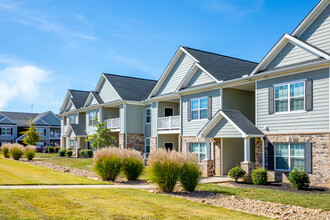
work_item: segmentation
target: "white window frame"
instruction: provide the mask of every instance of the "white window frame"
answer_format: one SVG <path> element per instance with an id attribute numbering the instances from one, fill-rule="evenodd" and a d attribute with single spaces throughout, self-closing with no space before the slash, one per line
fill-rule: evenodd
<path id="1" fill-rule="evenodd" d="M 205 143 L 191 142 L 190 145 L 190 153 L 191 153 L 196 154 L 197 157 L 198 159 L 198 163 L 202 163 L 201 156 L 200 158 L 201 152 L 201 146 L 199 145 L 204 144 L 205 150 L 204 155 L 205 153 L 205 159 L 206 157 L 206 145 Z M 194 144 L 198 144 L 198 151 L 197 155 L 196 153 L 197 152 L 192 152 L 192 145 Z"/>
<path id="2" fill-rule="evenodd" d="M 303 156 L 291 156 L 291 144 L 306 144 L 304 143 L 288 143 L 282 142 L 280 143 L 275 143 L 274 161 L 274 163 L 276 172 L 277 171 L 292 171 L 291 162 L 291 158 L 303 158 L 305 161 L 306 164 L 305 155 Z M 288 144 L 288 170 L 282 169 L 276 169 L 276 158 L 279 157 L 279 158 L 284 156 L 277 156 L 276 153 L 276 145 L 278 144 Z M 305 172 L 305 168 L 304 166 L 304 170 Z"/>
<path id="3" fill-rule="evenodd" d="M 11 131 L 12 127 L 1 127 L 1 136 L 11 136 Z M 6 129 L 6 130 L 5 134 L 2 129 Z M 8 132 L 9 129 L 9 134 Z"/>
<path id="4" fill-rule="evenodd" d="M 305 107 L 306 92 L 305 91 L 306 81 L 308 80 L 304 79 L 302 80 L 300 80 L 288 82 L 276 84 L 273 85 L 274 89 L 274 114 L 282 114 L 293 113 L 297 113 L 306 112 Z M 297 83 L 304 83 L 304 95 L 302 96 L 297 96 L 291 97 L 290 94 L 290 85 L 295 84 Z M 298 98 L 300 97 L 304 97 L 303 105 L 304 104 L 303 110 L 291 110 L 291 98 Z M 276 112 L 276 100 L 280 100 L 283 99 L 288 99 L 288 111 L 278 112 Z M 288 87 L 288 93 L 286 98 L 276 98 L 276 87 L 280 86 L 284 86 L 287 85 Z"/>
<path id="5" fill-rule="evenodd" d="M 71 139 L 69 141 L 69 148 L 72 148 L 73 152 L 75 149 L 75 140 Z M 73 141 L 73 146 L 71 146 L 71 141 Z"/>
<path id="6" fill-rule="evenodd" d="M 151 153 L 151 147 L 150 144 L 151 146 L 150 139 L 151 138 L 145 138 L 145 147 L 144 152 L 147 153 Z M 149 140 L 149 152 L 146 152 L 147 146 L 147 140 Z"/>
<path id="7" fill-rule="evenodd" d="M 203 118 L 201 120 L 200 115 L 200 111 L 203 110 L 209 111 L 208 110 L 208 97 L 206 96 L 204 97 L 194 98 L 190 100 L 190 104 L 191 104 L 190 108 L 191 112 L 191 120 L 194 121 L 203 120 L 207 120 L 208 118 L 209 117 Z M 200 105 L 200 100 L 202 99 L 206 99 L 207 104 L 206 107 L 207 108 L 202 108 L 201 110 Z M 198 108 L 197 110 L 193 110 L 192 107 L 192 102 L 195 101 L 198 100 Z M 193 111 L 198 111 L 198 119 L 193 119 L 192 114 Z"/>
<path id="8" fill-rule="evenodd" d="M 95 126 L 97 123 L 97 119 L 96 121 L 97 116 L 97 112 L 95 111 L 91 111 L 93 112 L 89 112 L 88 115 L 88 122 L 89 126 Z M 93 119 L 91 119 L 91 115 L 94 114 L 95 114 L 95 118 Z"/>
<path id="9" fill-rule="evenodd" d="M 75 124 L 76 122 L 76 115 L 70 115 L 69 117 L 68 115 L 68 120 L 69 124 Z M 74 122 L 70 122 L 70 118 L 71 119 L 74 118 Z"/>
<path id="10" fill-rule="evenodd" d="M 151 116 L 152 112 L 151 114 L 151 108 L 146 108 L 145 111 L 145 124 L 150 124 L 151 122 Z M 149 116 L 147 115 L 148 109 L 150 111 L 150 115 Z M 150 122 L 147 122 L 147 118 L 149 117 L 150 119 Z"/>

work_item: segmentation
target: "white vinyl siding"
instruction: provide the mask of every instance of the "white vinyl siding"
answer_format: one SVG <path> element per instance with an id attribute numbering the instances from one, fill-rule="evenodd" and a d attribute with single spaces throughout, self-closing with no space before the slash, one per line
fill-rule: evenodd
<path id="1" fill-rule="evenodd" d="M 153 102 L 151 106 L 151 112 L 152 110 L 151 119 L 151 136 L 157 136 L 157 111 L 158 113 L 157 103 L 155 102 Z"/>
<path id="2" fill-rule="evenodd" d="M 140 105 L 138 105 L 126 104 L 126 119 L 127 121 L 126 126 L 126 131 L 127 133 L 138 134 L 143 134 L 144 130 L 143 128 L 144 126 L 144 117 L 143 119 L 144 111 L 144 106 Z"/>
<path id="3" fill-rule="evenodd" d="M 198 69 L 187 85 L 186 88 L 200 85 L 207 84 L 215 82 L 209 75 L 201 70 Z"/>
<path id="4" fill-rule="evenodd" d="M 264 126 L 268 126 L 270 133 L 284 133 L 307 132 L 325 132 L 329 131 L 329 68 L 281 77 L 259 81 L 257 83 L 257 122 L 257 126 L 262 132 L 267 133 Z M 278 84 L 294 81 L 302 80 L 305 79 L 313 79 L 313 111 L 281 114 L 269 114 L 268 109 L 268 87 Z"/>
<path id="5" fill-rule="evenodd" d="M 222 118 L 208 134 L 207 137 L 212 138 L 218 138 L 235 137 L 242 137 L 242 135 L 227 119 L 223 118 Z"/>
<path id="6" fill-rule="evenodd" d="M 327 7 L 319 16 L 304 32 L 300 37 L 300 39 L 328 53 L 330 53 L 330 36 L 329 38 L 330 32 L 330 5 L 327 6 Z"/>
<path id="7" fill-rule="evenodd" d="M 156 95 L 168 94 L 174 92 L 182 81 L 192 66 L 194 62 L 193 59 L 184 53 L 179 57 L 179 58 L 162 85 Z"/>
<path id="8" fill-rule="evenodd" d="M 103 79 L 102 83 L 100 87 L 97 92 L 99 93 L 99 95 L 104 102 L 108 102 L 116 100 L 119 100 L 120 98 L 116 92 L 107 80 Z"/>

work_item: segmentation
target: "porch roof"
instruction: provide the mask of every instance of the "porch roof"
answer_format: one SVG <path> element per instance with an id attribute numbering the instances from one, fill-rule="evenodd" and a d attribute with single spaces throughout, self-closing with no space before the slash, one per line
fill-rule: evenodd
<path id="1" fill-rule="evenodd" d="M 240 112 L 236 110 L 228 110 L 220 109 L 212 118 L 203 128 L 198 134 L 198 137 L 208 137 L 208 136 L 215 127 L 223 120 L 227 120 L 227 123 L 231 126 L 236 130 L 236 133 L 239 133 L 243 138 L 248 137 L 263 137 L 264 135 L 251 121 Z M 233 132 L 232 137 L 238 137 Z M 220 126 L 220 132 L 224 127 L 225 126 Z M 231 137 L 231 135 L 230 134 L 225 137 Z"/>
<path id="2" fill-rule="evenodd" d="M 70 125 L 67 130 L 66 134 L 67 136 L 70 132 L 72 129 L 72 131 L 75 135 L 76 136 L 87 136 L 87 134 L 83 126 L 82 126 L 78 124 L 70 124 Z"/>

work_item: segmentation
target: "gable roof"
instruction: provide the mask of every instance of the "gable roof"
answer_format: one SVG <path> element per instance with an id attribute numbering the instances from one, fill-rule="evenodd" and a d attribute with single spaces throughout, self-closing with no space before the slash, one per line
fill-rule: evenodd
<path id="1" fill-rule="evenodd" d="M 204 69 L 216 79 L 219 81 L 224 81 L 239 78 L 243 76 L 251 73 L 251 72 L 258 64 L 254 62 L 222 55 L 191 48 L 187 47 L 183 47 L 186 51 L 196 59 L 200 65 Z"/>
<path id="2" fill-rule="evenodd" d="M 34 123 L 37 125 L 35 126 L 60 126 L 60 119 L 54 114 L 57 118 L 58 118 L 58 123 L 48 123 L 47 121 L 43 120 L 43 117 L 53 112 L 50 111 L 39 114 L 40 113 L 35 113 L 15 112 L 9 112 L 1 111 L 0 114 L 5 116 L 8 119 L 16 124 L 17 126 L 21 127 L 25 127 L 29 126 L 26 124 L 28 123 L 30 118 L 32 118 Z M 5 120 L 3 119 L 0 121 L 0 125 L 2 120 Z"/>
<path id="3" fill-rule="evenodd" d="M 8 118 L 9 117 L 3 116 L 0 120 L 0 124 L 5 125 L 15 125 L 17 124 Z"/>
<path id="4" fill-rule="evenodd" d="M 103 73 L 104 75 L 116 91 L 120 97 L 124 100 L 131 101 L 141 101 L 147 99 L 149 94 L 157 83 L 157 81 L 155 80 L 146 79 L 133 77 L 124 76 L 106 73 Z"/>
<path id="5" fill-rule="evenodd" d="M 69 89 L 69 91 L 72 97 L 71 100 L 76 109 L 82 108 L 83 107 L 90 92 L 89 91 L 75 90 Z"/>
<path id="6" fill-rule="evenodd" d="M 104 102 L 100 96 L 99 93 L 95 92 L 96 91 L 91 91 L 88 96 L 83 107 L 87 107 L 88 103 L 90 102 L 92 98 L 94 98 L 98 104 L 103 104 Z"/>
<path id="7" fill-rule="evenodd" d="M 236 110 L 228 110 L 220 109 L 204 127 L 198 134 L 199 137 L 206 137 L 208 133 L 212 130 L 219 121 L 223 118 L 227 119 L 230 124 L 238 131 L 242 134 L 242 137 L 260 137 L 265 135 L 247 118 L 240 112 Z"/>
<path id="8" fill-rule="evenodd" d="M 67 133 L 67 136 L 70 131 L 71 130 L 72 130 L 76 137 L 77 136 L 87 136 L 87 134 L 83 126 L 78 124 L 70 124 L 69 128 L 70 128 L 72 129 L 68 129 L 66 133 Z"/>

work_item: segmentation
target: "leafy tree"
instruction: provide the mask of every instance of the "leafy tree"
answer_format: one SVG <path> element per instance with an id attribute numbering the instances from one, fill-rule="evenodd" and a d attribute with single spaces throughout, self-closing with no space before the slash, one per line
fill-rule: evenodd
<path id="1" fill-rule="evenodd" d="M 88 136 L 88 139 L 85 139 L 86 143 L 88 140 L 91 144 L 92 149 L 93 148 L 97 148 L 97 149 L 109 146 L 114 146 L 112 141 L 116 139 L 111 135 L 111 131 L 110 129 L 106 127 L 106 122 L 100 123 L 96 118 L 96 123 L 95 127 L 97 128 L 96 132 L 92 135 Z"/>
<path id="2" fill-rule="evenodd" d="M 33 123 L 33 119 L 31 118 L 30 118 L 28 123 L 29 127 L 26 131 L 20 132 L 25 135 L 24 140 L 23 138 L 23 143 L 27 145 L 36 145 L 36 143 L 41 141 L 41 137 L 39 132 L 37 132 L 35 126 L 34 128 L 35 123 Z"/>

